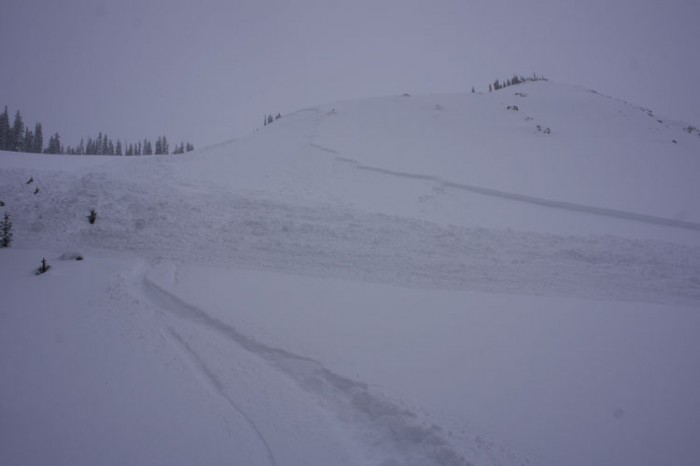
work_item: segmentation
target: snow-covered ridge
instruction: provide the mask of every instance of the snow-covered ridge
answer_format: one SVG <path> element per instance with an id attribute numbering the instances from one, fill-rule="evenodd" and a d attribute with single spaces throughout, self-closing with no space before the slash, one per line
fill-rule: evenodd
<path id="1" fill-rule="evenodd" d="M 580 89 L 546 83 L 531 83 L 484 95 L 410 97 L 355 104 L 338 105 L 332 118 L 323 118 L 314 142 L 368 166 L 410 173 L 436 176 L 447 181 L 553 200 L 673 218 L 700 219 L 696 204 L 691 200 L 695 195 L 693 179 L 700 170 L 700 138 L 658 121 L 643 109 L 608 99 Z"/>

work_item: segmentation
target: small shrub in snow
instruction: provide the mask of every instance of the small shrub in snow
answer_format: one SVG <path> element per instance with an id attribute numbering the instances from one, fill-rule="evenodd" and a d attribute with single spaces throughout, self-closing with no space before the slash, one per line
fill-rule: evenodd
<path id="1" fill-rule="evenodd" d="M 97 215 L 95 209 L 91 209 L 90 212 L 89 216 L 88 214 L 88 219 L 90 224 L 94 224 L 96 220 Z"/>
<path id="2" fill-rule="evenodd" d="M 34 192 L 34 196 L 35 195 L 39 193 L 39 188 L 37 187 Z"/>
<path id="3" fill-rule="evenodd" d="M 39 275 L 44 273 L 48 271 L 51 267 L 47 262 L 45 258 L 42 258 L 41 265 L 37 270 L 35 275 Z"/>
<path id="4" fill-rule="evenodd" d="M 26 182 L 26 184 L 30 184 L 34 181 L 33 177 L 29 177 L 31 178 Z"/>
<path id="5" fill-rule="evenodd" d="M 0 247 L 4 248 L 9 247 L 12 241 L 12 223 L 9 216 L 6 212 L 3 217 L 2 225 L 1 223 L 0 228 Z"/>

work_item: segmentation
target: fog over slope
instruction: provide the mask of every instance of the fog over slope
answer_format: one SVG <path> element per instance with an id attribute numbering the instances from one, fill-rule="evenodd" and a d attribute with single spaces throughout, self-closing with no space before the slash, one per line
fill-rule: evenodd
<path id="1" fill-rule="evenodd" d="M 6 304 L 0 312 L 0 413 L 0 461 L 9 464 L 264 464 L 489 465 L 692 464 L 700 453 L 694 439 L 700 430 L 700 376 L 697 369 L 700 292 L 700 135 L 694 127 L 586 89 L 537 81 L 486 94 L 402 96 L 326 104 L 289 114 L 243 138 L 179 156 L 127 157 L 79 157 L 0 153 L 0 198 L 14 223 L 12 248 L 0 251 L 0 281 Z M 47 275 L 31 275 L 43 256 L 53 265 Z M 85 218 L 93 207 L 99 215 L 93 226 Z M 78 252 L 85 261 L 69 260 Z"/>

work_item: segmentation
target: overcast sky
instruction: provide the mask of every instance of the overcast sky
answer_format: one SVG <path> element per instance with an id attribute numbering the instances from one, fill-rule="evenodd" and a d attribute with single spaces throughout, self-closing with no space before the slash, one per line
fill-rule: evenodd
<path id="1" fill-rule="evenodd" d="M 577 84 L 653 109 L 657 114 L 700 125 L 700 0 L 344 0 L 2 0 L 0 7 L 0 104 L 22 112 L 26 123 L 43 122 L 45 133 L 60 132 L 64 144 L 76 145 L 81 138 L 106 131 L 111 137 L 132 141 L 166 135 L 171 142 L 192 141 L 198 148 L 243 135 L 261 126 L 264 113 L 289 112 L 330 101 L 403 93 L 468 92 L 472 85 L 483 91 L 493 79 L 537 72 L 557 82 Z"/>

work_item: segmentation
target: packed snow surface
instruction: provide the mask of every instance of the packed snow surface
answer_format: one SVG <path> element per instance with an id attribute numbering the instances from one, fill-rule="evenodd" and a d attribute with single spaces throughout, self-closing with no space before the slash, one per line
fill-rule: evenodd
<path id="1" fill-rule="evenodd" d="M 267 465 L 694 465 L 700 455 L 700 370 L 700 183 L 700 135 L 691 125 L 670 121 L 645 109 L 580 88 L 537 82 L 485 94 L 401 96 L 327 104 L 288 115 L 246 137 L 181 156 L 104 158 L 0 153 L 0 211 L 13 219 L 13 246 L 0 252 L 0 463 L 29 465 L 216 464 Z M 43 257 L 52 267 L 46 274 L 34 275 Z M 86 220 L 91 208 L 98 213 L 94 226 Z"/>

